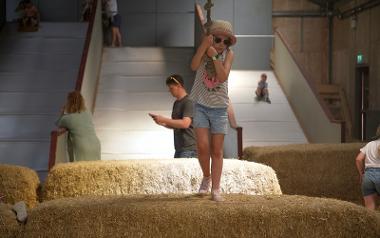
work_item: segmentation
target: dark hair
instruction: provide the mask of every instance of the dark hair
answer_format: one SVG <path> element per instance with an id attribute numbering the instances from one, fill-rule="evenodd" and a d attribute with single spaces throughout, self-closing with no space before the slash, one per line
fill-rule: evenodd
<path id="1" fill-rule="evenodd" d="M 183 88 L 184 84 L 183 80 L 182 76 L 181 76 L 177 74 L 174 74 L 170 76 L 166 79 L 166 84 L 167 86 L 172 85 L 176 85 L 180 84 Z"/>
<path id="2" fill-rule="evenodd" d="M 261 77 L 267 78 L 267 76 L 264 72 L 263 74 L 262 72 Z"/>

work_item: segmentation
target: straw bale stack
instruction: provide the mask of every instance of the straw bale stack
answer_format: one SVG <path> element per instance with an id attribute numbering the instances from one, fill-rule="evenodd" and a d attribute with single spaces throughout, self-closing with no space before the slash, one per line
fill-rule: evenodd
<path id="1" fill-rule="evenodd" d="M 364 145 L 361 143 L 350 143 L 346 144 L 305 144 L 278 146 L 256 147 L 249 147 L 244 150 L 244 159 L 265 164 L 272 167 L 276 171 L 282 190 L 284 194 L 294 194 L 310 196 L 335 198 L 354 202 L 361 203 L 361 193 L 358 175 L 355 165 L 355 160 L 360 148 Z"/>
<path id="2" fill-rule="evenodd" d="M 197 159 L 166 159 L 162 160 L 136 160 L 114 161 L 87 161 L 64 164 L 60 164 L 54 167 L 50 172 L 47 178 L 44 188 L 44 200 L 50 200 L 67 197 L 75 197 L 87 195 L 111 195 L 144 194 L 189 194 L 197 192 L 202 176 L 200 167 Z M 221 187 L 225 193 L 239 193 L 255 195 L 268 194 L 281 194 L 281 190 L 278 183 L 276 175 L 270 167 L 252 162 L 225 159 Z"/>
<path id="3" fill-rule="evenodd" d="M 162 237 L 171 238 L 204 237 L 227 238 L 276 237 L 297 237 L 314 238 L 361 237 L 371 238 L 380 237 L 380 213 L 371 211 L 352 203 L 330 199 L 315 198 L 291 195 L 252 196 L 248 195 L 226 195 L 226 202 L 218 203 L 211 201 L 209 197 L 205 198 L 200 198 L 193 195 L 172 196 L 162 195 L 136 196 L 122 196 L 88 197 L 59 199 L 42 203 L 36 208 L 32 210 L 25 228 L 24 237 L 33 238 L 84 237 L 151 237 L 158 238 Z"/>
<path id="4" fill-rule="evenodd" d="M 0 203 L 0 237 L 3 238 L 15 238 L 21 232 L 22 228 L 19 224 L 16 219 L 16 215 L 12 210 L 12 206 L 8 204 Z"/>
<path id="5" fill-rule="evenodd" d="M 24 201 L 28 207 L 32 208 L 36 206 L 38 202 L 38 198 L 37 191 L 39 187 L 40 183 L 38 175 L 35 171 L 25 167 L 17 166 L 10 165 L 0 164 L 0 194 L 6 195 L 2 200 L 6 203 L 14 204 L 19 201 Z"/>

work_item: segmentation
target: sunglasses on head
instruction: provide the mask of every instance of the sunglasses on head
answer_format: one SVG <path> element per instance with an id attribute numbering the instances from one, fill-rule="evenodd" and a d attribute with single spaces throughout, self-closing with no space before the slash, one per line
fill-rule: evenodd
<path id="1" fill-rule="evenodd" d="M 230 39 L 224 39 L 223 41 L 224 45 L 228 46 L 232 44 L 231 43 Z M 214 42 L 217 43 L 217 44 L 222 42 L 222 39 L 218 37 L 214 37 Z"/>
<path id="2" fill-rule="evenodd" d="M 172 80 L 177 84 L 181 86 L 183 85 L 174 77 L 172 76 L 169 78 Z"/>

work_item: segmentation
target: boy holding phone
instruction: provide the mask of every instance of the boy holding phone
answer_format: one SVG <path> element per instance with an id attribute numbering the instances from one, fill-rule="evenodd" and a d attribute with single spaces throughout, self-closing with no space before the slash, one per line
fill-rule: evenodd
<path id="1" fill-rule="evenodd" d="M 189 97 L 184 87 L 184 83 L 182 77 L 176 74 L 169 76 L 166 80 L 166 84 L 168 87 L 169 91 L 176 100 L 173 106 L 172 115 L 170 119 L 161 115 L 157 115 L 150 113 L 149 114 L 157 124 L 173 130 L 174 132 L 174 139 L 175 151 L 174 158 L 196 158 L 197 156 L 196 142 L 195 135 L 192 124 L 193 112 L 193 103 Z"/>

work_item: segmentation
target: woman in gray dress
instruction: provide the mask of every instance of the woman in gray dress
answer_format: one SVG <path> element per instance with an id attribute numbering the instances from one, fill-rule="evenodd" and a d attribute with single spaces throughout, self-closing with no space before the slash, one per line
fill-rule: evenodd
<path id="1" fill-rule="evenodd" d="M 68 94 L 66 103 L 61 112 L 61 116 L 56 123 L 59 127 L 68 129 L 69 135 L 69 139 L 71 142 L 74 155 L 74 161 L 96 160 L 100 160 L 100 142 L 96 134 L 94 126 L 92 119 L 92 115 L 86 110 L 85 105 L 84 99 L 81 94 L 77 91 L 73 91 Z"/>

